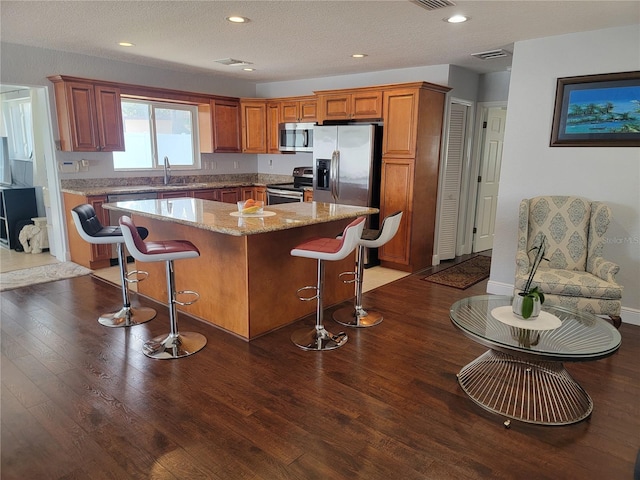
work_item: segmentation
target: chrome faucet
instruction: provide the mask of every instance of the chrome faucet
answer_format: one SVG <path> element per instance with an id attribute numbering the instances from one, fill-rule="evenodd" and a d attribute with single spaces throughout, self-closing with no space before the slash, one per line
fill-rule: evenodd
<path id="1" fill-rule="evenodd" d="M 164 156 L 164 185 L 168 185 L 170 183 L 170 179 L 171 175 L 170 170 L 171 167 L 169 161 L 168 156 Z"/>

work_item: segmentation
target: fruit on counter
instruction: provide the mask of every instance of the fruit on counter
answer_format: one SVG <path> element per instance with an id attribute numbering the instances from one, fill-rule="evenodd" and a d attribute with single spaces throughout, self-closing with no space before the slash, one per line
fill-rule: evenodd
<path id="1" fill-rule="evenodd" d="M 241 210 L 241 213 L 246 214 L 256 213 L 261 211 L 263 207 L 263 202 L 254 200 L 255 199 L 249 199 L 244 202 L 244 203 Z"/>

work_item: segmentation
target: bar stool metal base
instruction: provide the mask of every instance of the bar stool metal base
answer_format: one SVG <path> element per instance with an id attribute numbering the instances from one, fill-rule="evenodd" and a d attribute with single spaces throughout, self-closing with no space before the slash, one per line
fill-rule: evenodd
<path id="1" fill-rule="evenodd" d="M 333 318 L 336 322 L 349 327 L 363 328 L 375 326 L 382 322 L 383 316 L 380 312 L 374 311 L 366 311 L 363 309 L 358 309 L 351 306 L 347 307 L 344 307 L 338 310 L 333 313 Z"/>
<path id="2" fill-rule="evenodd" d="M 119 311 L 115 312 L 102 314 L 99 318 L 98 321 L 101 325 L 114 328 L 121 327 L 129 327 L 145 323 L 155 318 L 157 313 L 156 310 L 148 307 L 122 307 Z"/>
<path id="3" fill-rule="evenodd" d="M 183 332 L 176 334 L 167 334 L 158 336 L 144 343 L 143 348 L 143 353 L 148 357 L 158 359 L 173 359 L 185 357 L 193 354 L 201 350 L 206 345 L 207 341 L 206 337 L 201 334 L 193 332 Z"/>
<path id="4" fill-rule="evenodd" d="M 297 330 L 291 335 L 291 339 L 294 344 L 304 350 L 310 350 L 319 351 L 332 350 L 340 347 L 346 343 L 349 337 L 343 332 L 336 334 L 329 333 L 322 325 L 321 327 L 305 328 Z"/>

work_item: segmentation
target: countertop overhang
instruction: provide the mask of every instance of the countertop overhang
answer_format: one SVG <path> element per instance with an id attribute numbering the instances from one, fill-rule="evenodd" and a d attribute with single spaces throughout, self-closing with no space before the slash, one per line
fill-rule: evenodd
<path id="1" fill-rule="evenodd" d="M 119 210 L 126 214 L 136 215 L 158 220 L 177 223 L 192 227 L 233 236 L 245 236 L 282 230 L 375 214 L 380 211 L 376 208 L 317 202 L 300 202 L 266 206 L 264 212 L 274 212 L 268 216 L 237 216 L 237 205 L 187 197 L 167 199 L 123 201 L 103 204 L 103 208 L 110 210 Z"/>

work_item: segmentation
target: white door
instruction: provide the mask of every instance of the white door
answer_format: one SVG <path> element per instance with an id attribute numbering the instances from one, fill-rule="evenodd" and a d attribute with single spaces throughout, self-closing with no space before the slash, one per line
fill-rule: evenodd
<path id="1" fill-rule="evenodd" d="M 439 261 L 453 259 L 456 255 L 457 236 L 463 167 L 465 159 L 465 144 L 468 106 L 458 103 L 451 103 L 449 115 L 449 126 L 447 144 L 447 150 L 441 187 L 442 189 L 438 223 L 437 248 Z"/>
<path id="2" fill-rule="evenodd" d="M 500 173 L 506 118 L 506 108 L 489 108 L 487 117 L 482 151 L 476 208 L 475 231 L 473 246 L 473 252 L 485 251 L 492 248 L 494 235 Z"/>

